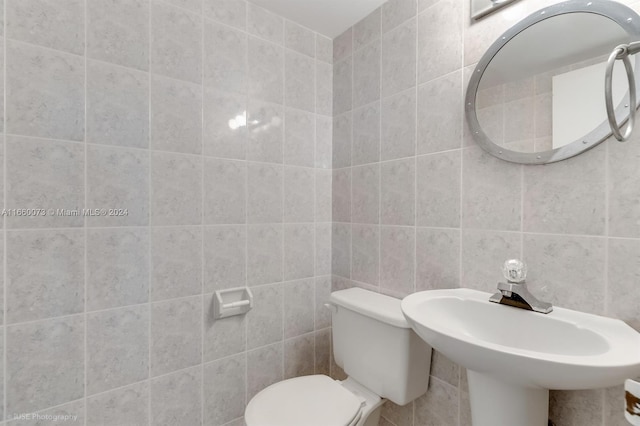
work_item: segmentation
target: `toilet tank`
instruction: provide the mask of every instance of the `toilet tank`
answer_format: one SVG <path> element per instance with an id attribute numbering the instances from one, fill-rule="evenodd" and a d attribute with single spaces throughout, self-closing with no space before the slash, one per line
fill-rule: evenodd
<path id="1" fill-rule="evenodd" d="M 333 306 L 332 321 L 333 348 L 335 361 L 350 377 L 380 396 L 388 399 L 399 405 L 405 405 L 425 393 L 428 386 L 431 355 L 431 347 L 414 333 L 402 313 L 399 299 L 358 288 L 351 288 L 331 293 L 330 300 Z"/>

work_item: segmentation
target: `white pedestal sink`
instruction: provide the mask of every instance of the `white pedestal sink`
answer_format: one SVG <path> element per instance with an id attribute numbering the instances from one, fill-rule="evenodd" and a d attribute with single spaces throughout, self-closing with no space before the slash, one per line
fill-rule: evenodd
<path id="1" fill-rule="evenodd" d="M 623 322 L 618 320 L 556 307 L 549 315 L 489 302 L 491 294 L 469 289 L 453 289 L 418 292 L 408 296 L 402 302 L 403 313 L 417 334 L 434 348 L 467 369 L 468 374 L 473 426 L 547 426 L 548 412 L 548 389 L 574 390 L 602 388 L 622 384 L 626 378 L 640 376 L 640 334 Z"/>

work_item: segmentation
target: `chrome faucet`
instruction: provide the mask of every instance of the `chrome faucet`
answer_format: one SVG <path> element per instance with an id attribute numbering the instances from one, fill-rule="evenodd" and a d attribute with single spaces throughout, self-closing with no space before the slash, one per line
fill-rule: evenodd
<path id="1" fill-rule="evenodd" d="M 489 300 L 493 302 L 547 314 L 553 310 L 552 304 L 540 301 L 528 291 L 525 281 L 527 272 L 526 265 L 522 261 L 515 259 L 505 261 L 503 268 L 503 274 L 507 282 L 499 282 L 497 288 L 499 292 L 495 293 Z"/>

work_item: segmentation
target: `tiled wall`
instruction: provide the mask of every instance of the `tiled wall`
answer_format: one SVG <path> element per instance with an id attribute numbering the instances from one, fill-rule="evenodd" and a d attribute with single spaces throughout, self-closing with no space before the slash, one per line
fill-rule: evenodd
<path id="1" fill-rule="evenodd" d="M 3 320 L 0 416 L 9 425 L 36 425 L 34 421 L 8 420 L 34 411 L 78 416 L 77 420 L 54 424 L 105 425 L 240 425 L 247 400 L 266 385 L 286 377 L 329 370 L 330 319 L 321 307 L 330 290 L 332 57 L 332 41 L 241 0 L 4 0 L 3 39 L 5 114 L 2 120 L 3 207 L 9 209 L 128 209 L 124 216 L 9 216 L 3 217 Z M 256 307 L 246 316 L 213 321 L 211 302 L 215 289 L 251 285 Z"/>
<path id="2" fill-rule="evenodd" d="M 332 257 L 334 288 L 357 285 L 398 296 L 426 289 L 468 287 L 492 292 L 501 276 L 500 268 L 505 258 L 522 257 L 529 265 L 529 284 L 534 294 L 559 306 L 621 318 L 640 331 L 640 220 L 640 134 L 626 144 L 609 141 L 573 159 L 545 166 L 525 166 L 504 162 L 485 153 L 469 136 L 463 117 L 464 94 L 469 76 L 484 51 L 502 32 L 527 15 L 558 0 L 521 0 L 475 23 L 469 19 L 469 0 L 392 0 L 334 40 L 333 224 Z M 470 425 L 468 393 L 464 370 L 435 353 L 429 392 L 405 408 L 385 404 L 383 424 L 399 426 Z M 560 426 L 621 426 L 626 424 L 622 416 L 621 387 L 616 389 L 551 393 L 550 417 Z"/>

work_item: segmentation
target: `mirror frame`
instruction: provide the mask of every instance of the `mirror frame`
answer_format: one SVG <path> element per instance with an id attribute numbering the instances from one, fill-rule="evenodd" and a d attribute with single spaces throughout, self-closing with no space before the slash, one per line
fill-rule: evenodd
<path id="1" fill-rule="evenodd" d="M 517 0 L 489 0 L 489 4 L 482 8 L 475 7 L 474 2 L 480 0 L 469 0 L 471 3 L 471 17 L 476 20 L 480 19 L 512 3 Z"/>
<path id="2" fill-rule="evenodd" d="M 580 12 L 597 14 L 612 20 L 616 23 L 634 39 L 640 40 L 640 16 L 630 8 L 615 1 L 607 0 L 569 0 L 537 11 L 517 23 L 501 35 L 487 50 L 475 67 L 467 87 L 465 102 L 465 114 L 467 123 L 472 136 L 481 147 L 491 154 L 506 161 L 524 164 L 546 164 L 568 159 L 596 146 L 611 136 L 612 132 L 606 119 L 595 129 L 583 137 L 561 147 L 541 152 L 528 153 L 510 150 L 493 142 L 485 133 L 479 123 L 476 111 L 476 95 L 482 77 L 493 58 L 508 42 L 523 31 L 541 21 L 563 14 Z M 625 106 L 621 104 L 616 109 L 616 116 L 619 122 L 626 122 L 628 115 Z M 640 100 L 640 54 L 636 56 L 636 71 L 635 76 L 638 96 Z M 603 93 L 604 91 L 604 74 L 603 76 Z"/>

